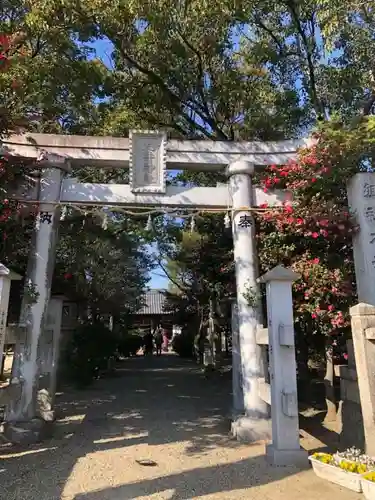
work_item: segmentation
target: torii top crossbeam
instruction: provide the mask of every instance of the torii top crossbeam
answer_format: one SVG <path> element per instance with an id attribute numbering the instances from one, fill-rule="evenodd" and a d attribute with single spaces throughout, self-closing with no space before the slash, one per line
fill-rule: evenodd
<path id="1" fill-rule="evenodd" d="M 166 141 L 166 167 L 173 170 L 186 169 L 205 171 L 212 170 L 219 170 L 240 159 L 248 161 L 256 165 L 283 164 L 295 156 L 297 149 L 310 144 L 310 139 L 271 142 L 240 142 L 197 140 L 170 140 Z M 93 136 L 63 135 L 30 133 L 23 135 L 13 135 L 3 140 L 3 146 L 6 152 L 13 156 L 36 159 L 44 152 L 64 157 L 74 166 L 78 165 L 118 168 L 129 167 L 131 144 L 131 139 L 125 138 Z"/>
<path id="2" fill-rule="evenodd" d="M 239 161 L 249 162 L 254 165 L 283 164 L 295 157 L 298 149 L 312 143 L 309 139 L 262 143 L 258 142 L 183 141 L 172 140 L 168 141 L 165 133 L 154 131 L 131 131 L 128 138 L 100 137 L 42 134 L 13 135 L 3 141 L 3 148 L 9 155 L 29 159 L 48 158 L 47 163 L 56 161 L 61 164 L 117 168 L 129 168 L 130 184 L 100 184 L 80 183 L 69 177 L 62 181 L 59 197 L 59 204 L 136 206 L 145 205 L 170 207 L 225 208 L 231 205 L 231 199 L 226 185 L 210 188 L 167 186 L 166 179 L 166 169 L 178 170 L 187 169 L 203 171 L 220 170 Z M 285 193 L 279 192 L 267 194 L 253 187 L 252 204 L 258 206 L 266 202 L 278 205 L 285 199 Z M 38 201 L 38 186 L 17 198 L 29 202 Z M 42 192 L 48 192 L 48 182 L 43 182 Z M 46 199 L 50 199 L 50 195 L 44 195 Z"/>

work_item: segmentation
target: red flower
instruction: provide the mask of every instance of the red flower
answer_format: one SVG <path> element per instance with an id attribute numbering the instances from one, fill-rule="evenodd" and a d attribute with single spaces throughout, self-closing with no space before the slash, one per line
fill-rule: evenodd
<path id="1" fill-rule="evenodd" d="M 332 305 L 329 305 L 328 307 L 328 311 L 332 311 L 336 308 Z"/>
<path id="2" fill-rule="evenodd" d="M 317 314 L 316 313 L 312 313 L 311 316 L 314 320 L 315 319 L 317 318 Z"/>
<path id="3" fill-rule="evenodd" d="M 319 264 L 320 260 L 319 258 L 314 258 L 312 261 L 313 264 Z"/>
<path id="4" fill-rule="evenodd" d="M 315 232 L 314 232 L 311 234 L 312 238 L 317 239 L 319 237 L 319 233 Z"/>
<path id="5" fill-rule="evenodd" d="M 312 178 L 311 181 L 313 183 L 314 183 L 318 180 L 316 178 Z"/>
<path id="6" fill-rule="evenodd" d="M 72 274 L 70 273 L 65 273 L 64 275 L 64 279 L 65 279 L 67 280 L 72 278 Z"/>
<path id="7" fill-rule="evenodd" d="M 320 220 L 318 224 L 322 227 L 327 227 L 329 225 L 329 221 L 327 219 L 324 219 Z"/>
<path id="8" fill-rule="evenodd" d="M 322 229 L 321 231 L 320 229 L 320 233 L 323 237 L 327 237 L 328 236 L 328 232 L 326 230 Z"/>

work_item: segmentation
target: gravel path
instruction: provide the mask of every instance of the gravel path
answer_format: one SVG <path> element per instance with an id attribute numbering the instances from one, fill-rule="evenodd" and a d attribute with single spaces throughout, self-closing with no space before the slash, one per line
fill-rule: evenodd
<path id="1" fill-rule="evenodd" d="M 58 422 L 55 438 L 26 450 L 0 447 L 0 500 L 121 500 L 142 499 L 167 500 L 210 499 L 309 500 L 324 499 L 357 500 L 362 497 L 317 478 L 310 470 L 301 472 L 294 468 L 270 468 L 264 460 L 264 445 L 243 446 L 228 437 L 229 422 L 226 418 L 230 403 L 230 377 L 226 375 L 206 379 L 193 364 L 171 355 L 165 355 L 160 358 L 138 358 L 124 361 L 117 377 L 98 381 L 91 390 L 60 395 L 58 401 L 61 417 Z M 311 448 L 317 445 L 313 441 L 304 439 L 303 445 Z M 137 463 L 143 460 L 154 461 L 153 465 L 146 466 Z"/>

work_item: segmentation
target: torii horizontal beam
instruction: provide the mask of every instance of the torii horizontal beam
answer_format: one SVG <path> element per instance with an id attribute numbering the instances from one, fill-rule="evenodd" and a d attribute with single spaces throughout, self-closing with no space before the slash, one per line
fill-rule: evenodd
<path id="1" fill-rule="evenodd" d="M 137 194 L 132 192 L 129 184 L 103 184 L 81 183 L 69 178 L 63 181 L 60 200 L 61 205 L 74 205 L 116 206 L 141 207 L 167 207 L 208 209 L 220 209 L 225 210 L 232 207 L 229 191 L 227 185 L 219 185 L 215 187 L 193 187 L 167 186 L 165 194 Z M 259 206 L 265 203 L 271 205 L 278 206 L 288 199 L 288 193 L 282 190 L 266 193 L 261 188 L 253 187 L 253 206 Z M 23 195 L 15 196 L 18 200 L 33 203 L 38 202 L 38 188 L 36 186 Z"/>
<path id="2" fill-rule="evenodd" d="M 231 163 L 240 159 L 248 161 L 256 165 L 279 164 L 284 164 L 289 160 L 294 158 L 298 149 L 304 146 L 308 146 L 312 143 L 311 139 L 271 142 L 238 142 L 201 140 L 195 141 L 168 140 L 166 147 L 166 156 L 167 168 L 173 170 L 187 169 L 204 171 L 221 170 Z M 44 134 L 31 133 L 23 135 L 13 135 L 3 140 L 3 149 L 10 155 L 24 158 L 37 159 L 43 152 L 63 157 L 74 166 L 91 166 L 117 168 L 129 168 L 129 139 L 112 137 Z"/>

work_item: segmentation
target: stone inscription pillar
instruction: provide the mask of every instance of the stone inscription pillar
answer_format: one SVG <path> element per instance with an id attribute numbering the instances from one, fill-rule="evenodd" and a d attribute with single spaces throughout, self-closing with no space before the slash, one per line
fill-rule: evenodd
<path id="1" fill-rule="evenodd" d="M 375 173 L 359 173 L 354 176 L 348 184 L 348 198 L 349 208 L 356 222 L 359 226 L 359 231 L 353 236 L 353 247 L 356 279 L 357 285 L 358 301 L 364 303 L 370 304 L 375 306 Z"/>

